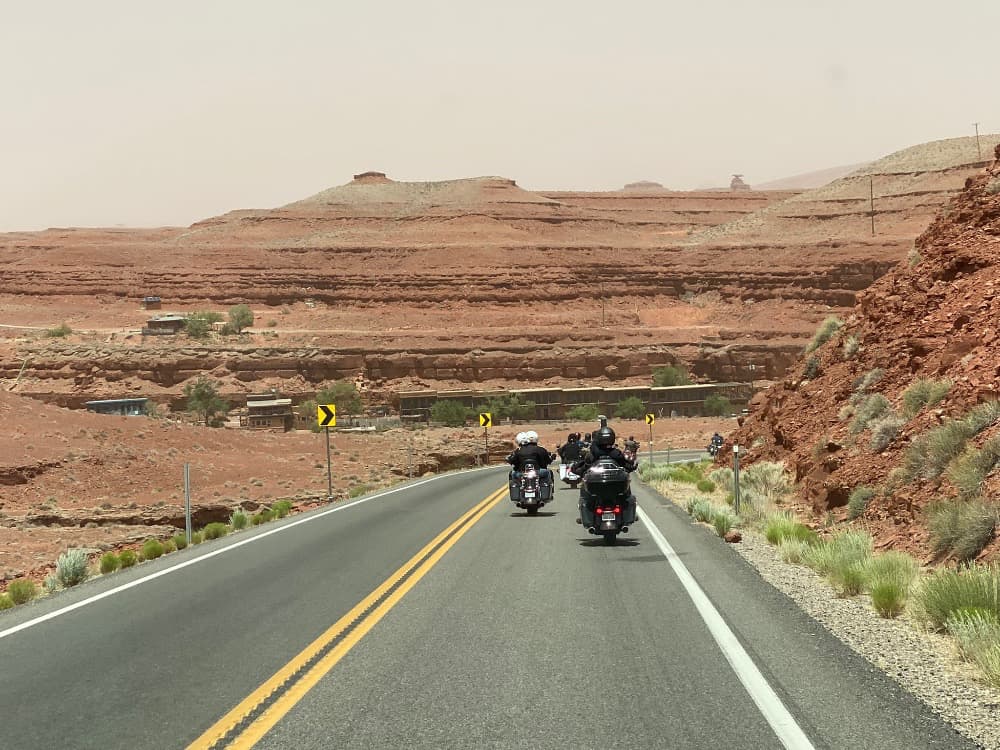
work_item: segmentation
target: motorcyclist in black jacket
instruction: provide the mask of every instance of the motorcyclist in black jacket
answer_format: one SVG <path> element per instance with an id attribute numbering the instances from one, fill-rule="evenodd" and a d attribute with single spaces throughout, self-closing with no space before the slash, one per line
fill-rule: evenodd
<path id="1" fill-rule="evenodd" d="M 557 452 L 561 460 L 565 464 L 571 464 L 579 459 L 582 451 L 582 444 L 578 433 L 570 433 L 565 444 L 558 449 Z"/>
<path id="2" fill-rule="evenodd" d="M 524 469 L 525 464 L 529 461 L 533 461 L 539 467 L 539 475 L 543 482 L 551 484 L 551 474 L 547 467 L 557 457 L 537 444 L 538 436 L 536 432 L 530 431 L 518 435 L 519 447 L 506 458 L 507 463 L 512 464 L 515 476 L 520 474 Z"/>
<path id="3" fill-rule="evenodd" d="M 614 430 L 607 426 L 602 426 L 594 435 L 588 453 L 584 454 L 583 458 L 572 466 L 572 471 L 580 477 L 595 463 L 602 458 L 609 458 L 630 473 L 636 469 L 636 463 L 625 456 L 615 445 L 616 436 Z"/>

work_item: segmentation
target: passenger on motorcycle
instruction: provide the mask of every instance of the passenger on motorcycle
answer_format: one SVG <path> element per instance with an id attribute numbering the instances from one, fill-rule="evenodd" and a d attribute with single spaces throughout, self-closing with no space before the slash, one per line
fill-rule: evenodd
<path id="1" fill-rule="evenodd" d="M 506 462 L 513 466 L 512 476 L 518 477 L 528 461 L 533 461 L 538 467 L 540 480 L 547 484 L 552 485 L 551 473 L 547 467 L 556 457 L 547 450 L 538 445 L 538 435 L 533 430 L 517 435 L 519 447 L 506 458 Z"/>
<path id="2" fill-rule="evenodd" d="M 578 433 L 570 433 L 565 444 L 556 450 L 561 460 L 564 464 L 570 464 L 576 461 L 580 458 L 581 452 L 583 447 Z"/>

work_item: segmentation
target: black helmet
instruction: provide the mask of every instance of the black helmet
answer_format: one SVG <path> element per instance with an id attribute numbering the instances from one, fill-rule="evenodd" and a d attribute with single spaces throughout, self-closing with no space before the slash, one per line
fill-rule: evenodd
<path id="1" fill-rule="evenodd" d="M 602 427 L 595 433 L 594 438 L 595 444 L 601 447 L 609 448 L 614 445 L 616 437 L 614 430 L 609 427 Z"/>

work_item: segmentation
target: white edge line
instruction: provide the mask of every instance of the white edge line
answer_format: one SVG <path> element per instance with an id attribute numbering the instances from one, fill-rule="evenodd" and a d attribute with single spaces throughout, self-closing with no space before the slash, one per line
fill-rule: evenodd
<path id="1" fill-rule="evenodd" d="M 785 748 L 789 750 L 814 750 L 814 746 L 739 641 L 652 519 L 639 507 L 638 514 L 688 594 L 717 644 L 752 699 Z"/>
<path id="2" fill-rule="evenodd" d="M 424 479 L 414 483 L 394 488 L 366 497 L 291 521 L 204 554 L 142 577 L 24 622 L 0 632 L 0 640 L 24 630 L 143 584 L 175 572 L 267 537 L 346 509 L 399 492 L 417 487 L 427 483 L 462 474 L 496 468 L 498 465 L 447 473 Z"/>

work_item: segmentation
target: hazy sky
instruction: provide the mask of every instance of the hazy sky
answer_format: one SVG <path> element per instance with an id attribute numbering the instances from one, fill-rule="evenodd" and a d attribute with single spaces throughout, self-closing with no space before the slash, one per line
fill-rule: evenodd
<path id="1" fill-rule="evenodd" d="M 976 120 L 982 132 L 1000 132 L 999 0 L 566 0 L 285 0 L 178 0 L 156 3 L 137 0 L 0 0 L 0 231 L 54 226 L 184 224 L 231 209 L 280 205 L 350 180 L 353 173 L 376 168 L 400 180 L 435 180 L 482 175 L 510 176 L 525 188 L 616 189 L 631 181 L 652 178 L 676 189 L 726 184 L 733 171 L 752 183 L 875 158 L 918 142 L 971 134 Z"/>

